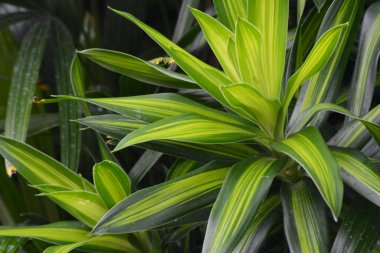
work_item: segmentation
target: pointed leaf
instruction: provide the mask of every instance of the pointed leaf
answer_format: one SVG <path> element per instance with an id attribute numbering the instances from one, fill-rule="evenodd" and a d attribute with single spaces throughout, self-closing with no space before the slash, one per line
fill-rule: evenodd
<path id="1" fill-rule="evenodd" d="M 247 16 L 247 0 L 213 0 L 219 18 L 224 25 L 228 27 L 232 30 L 235 28 L 236 20 L 237 22 L 238 17 L 246 18 Z"/>
<path id="2" fill-rule="evenodd" d="M 260 159 L 255 158 L 251 159 L 247 159 L 233 166 L 230 171 L 224 183 L 221 191 L 213 207 L 207 227 L 203 248 L 203 252 L 231 252 L 237 245 L 246 232 L 250 225 L 250 221 L 255 217 L 255 214 L 260 204 L 265 198 L 275 176 L 284 165 L 283 161 L 276 160 L 268 158 L 262 158 Z"/>
<path id="3" fill-rule="evenodd" d="M 67 187 L 74 190 L 88 190 L 93 191 L 94 189 L 92 185 L 85 179 L 77 175 L 62 164 L 52 158 L 28 145 L 17 141 L 0 136 L 0 154 L 14 165 L 22 176 L 33 185 L 47 184 Z"/>
<path id="4" fill-rule="evenodd" d="M 115 51 L 100 49 L 89 49 L 78 52 L 79 53 L 92 61 L 109 70 L 135 79 L 147 83 L 172 88 L 199 88 L 193 81 L 186 76 L 166 69 L 152 63 L 140 59 L 131 55 Z"/>
<path id="5" fill-rule="evenodd" d="M 380 207 L 380 173 L 363 154 L 358 151 L 351 149 L 334 149 L 333 154 L 342 170 L 341 169 L 341 174 L 344 181 L 347 184 L 356 191 L 369 200 Z"/>
<path id="6" fill-rule="evenodd" d="M 187 113 L 165 119 L 152 123 L 133 132 L 121 140 L 114 151 L 116 151 L 132 145 L 155 140 L 172 140 L 184 142 L 212 144 L 236 142 L 263 137 L 263 132 L 257 128 L 242 124 L 236 120 L 235 123 L 227 123 L 220 121 L 207 118 L 196 114 Z"/>
<path id="7" fill-rule="evenodd" d="M 288 0 L 274 0 L 272 1 L 248 0 L 248 21 L 258 29 L 262 34 L 263 41 L 262 58 L 261 62 L 263 71 L 263 77 L 262 84 L 266 89 L 266 93 L 263 95 L 269 98 L 280 98 L 283 73 L 284 71 L 288 25 L 288 19 L 289 5 Z"/>
<path id="8" fill-rule="evenodd" d="M 115 163 L 111 161 L 106 160 L 96 164 L 93 169 L 93 174 L 94 184 L 99 195 L 102 200 L 108 208 L 111 208 L 130 194 L 131 190 L 131 182 L 128 176 L 122 168 Z"/>
<path id="9" fill-rule="evenodd" d="M 129 172 L 129 175 L 133 184 L 137 185 L 162 156 L 163 154 L 159 152 L 150 150 L 148 150 L 144 152 L 144 153 L 134 165 Z"/>
<path id="10" fill-rule="evenodd" d="M 327 222 L 325 210 L 323 202 L 319 198 L 304 181 L 300 181 L 291 185 L 287 184 L 282 186 L 281 193 L 284 216 L 285 228 L 285 232 L 290 250 L 291 253 L 314 252 L 328 252 L 329 243 Z"/>
<path id="11" fill-rule="evenodd" d="M 289 156 L 304 168 L 315 184 L 332 212 L 336 221 L 338 217 L 342 206 L 343 194 L 343 184 L 338 165 L 336 161 L 319 132 L 314 127 L 309 127 L 304 130 L 279 143 L 278 141 L 272 145 L 274 149 Z"/>
<path id="12" fill-rule="evenodd" d="M 162 225 L 208 205 L 214 201 L 219 190 L 228 171 L 228 168 L 217 169 L 208 171 L 202 168 L 189 174 L 184 177 L 177 178 L 139 191 L 131 195 L 113 208 L 101 219 L 92 232 L 93 234 L 116 233 L 126 233 L 149 229 Z"/>

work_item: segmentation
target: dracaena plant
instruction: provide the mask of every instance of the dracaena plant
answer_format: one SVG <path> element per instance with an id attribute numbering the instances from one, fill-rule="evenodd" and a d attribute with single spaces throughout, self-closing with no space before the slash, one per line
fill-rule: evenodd
<path id="1" fill-rule="evenodd" d="M 134 23 L 160 45 L 170 58 L 163 63 L 175 63 L 184 73 L 158 65 L 161 61 L 146 61 L 124 53 L 100 49 L 90 49 L 79 52 L 80 57 L 86 58 L 110 70 L 143 82 L 182 90 L 176 93 L 160 93 L 140 96 L 105 98 L 85 98 L 82 88 L 83 74 L 79 55 L 74 58 L 71 69 L 71 76 L 76 96 L 58 96 L 62 100 L 78 100 L 96 105 L 117 113 L 83 118 L 77 122 L 113 138 L 109 142 L 118 144 L 113 151 L 120 151 L 132 145 L 181 158 L 172 166 L 165 182 L 134 192 L 119 203 L 113 202 L 109 211 L 102 217 L 95 216 L 90 225 L 93 238 L 103 238 L 109 234 L 122 234 L 135 235 L 142 231 L 179 227 L 176 233 L 187 232 L 206 223 L 201 252 L 258 252 L 260 248 L 266 252 L 283 251 L 287 246 L 291 252 L 370 252 L 379 237 L 380 176 L 376 154 L 379 150 L 380 134 L 380 109 L 374 97 L 375 82 L 379 49 L 380 4 L 376 3 L 368 7 L 363 19 L 364 1 L 358 0 L 315 1 L 318 8 L 313 10 L 298 23 L 294 40 L 288 39 L 289 4 L 287 0 L 214 0 L 217 18 L 195 9 L 190 9 L 220 65 L 215 67 L 200 60 L 152 28 L 128 13 L 112 9 L 116 13 Z M 29 167 L 18 156 L 28 154 L 26 146 L 1 137 L 0 153 L 17 167 Z M 341 85 L 354 41 L 359 35 L 360 39 L 351 85 L 347 91 Z M 58 192 L 77 198 L 55 182 L 46 186 L 39 186 L 39 190 Z M 201 89 L 213 98 L 212 106 L 195 100 L 196 89 Z M 269 240 L 284 231 L 287 243 L 274 245 Z M 82 185 L 75 184 L 81 191 L 90 192 L 92 188 L 83 181 Z M 334 120 L 329 117 L 331 111 L 345 116 Z M 333 135 L 325 131 L 330 124 L 334 124 Z M 342 222 L 338 232 L 333 232 L 336 222 Z M 88 111 L 87 103 L 82 103 L 84 111 Z M 101 199 L 104 193 L 96 186 Z M 54 194 L 44 193 L 54 199 Z M 66 207 L 67 212 L 76 213 Z M 358 33 L 360 23 L 363 29 Z"/>

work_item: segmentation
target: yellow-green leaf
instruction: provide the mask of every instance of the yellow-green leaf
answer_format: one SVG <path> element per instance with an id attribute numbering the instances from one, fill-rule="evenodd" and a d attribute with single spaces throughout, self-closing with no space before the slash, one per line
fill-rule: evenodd
<path id="1" fill-rule="evenodd" d="M 247 5 L 248 1 L 246 0 L 213 0 L 214 4 L 219 18 L 223 24 L 230 28 L 231 30 L 235 30 L 235 25 L 238 18 L 239 17 L 243 18 L 247 18 Z"/>

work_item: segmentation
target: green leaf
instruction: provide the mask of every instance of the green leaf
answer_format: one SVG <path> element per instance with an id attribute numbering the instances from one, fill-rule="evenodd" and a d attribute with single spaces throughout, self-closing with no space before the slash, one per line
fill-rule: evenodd
<path id="1" fill-rule="evenodd" d="M 359 120 L 368 130 L 372 135 L 375 140 L 380 147 L 380 125 L 364 120 L 360 120 L 359 118 Z"/>
<path id="2" fill-rule="evenodd" d="M 76 122 L 71 122 L 72 119 L 77 119 L 80 115 L 80 111 L 79 104 L 75 101 L 65 101 L 60 103 L 59 102 L 60 125 L 60 143 L 61 147 L 60 151 L 60 159 L 63 164 L 74 171 L 77 171 L 79 163 L 81 147 L 81 135 L 79 131 L 79 126 Z M 72 94 L 72 87 L 70 83 L 70 66 L 75 49 L 70 33 L 64 25 L 58 21 L 52 23 L 55 46 L 53 50 L 53 55 L 55 71 L 55 80 L 59 93 L 68 95 Z"/>
<path id="3" fill-rule="evenodd" d="M 286 48 L 288 25 L 288 19 L 289 5 L 288 0 L 274 0 L 272 1 L 248 0 L 248 21 L 258 29 L 262 34 L 262 43 L 261 66 L 263 71 L 262 90 L 266 89 L 266 93 L 262 94 L 268 98 L 280 98 L 283 73 L 285 64 Z"/>
<path id="4" fill-rule="evenodd" d="M 364 2 L 360 0 L 335 0 L 330 6 L 320 27 L 318 37 L 322 36 L 325 32 L 336 26 L 346 23 L 348 23 L 348 25 L 341 37 L 332 56 L 329 60 L 326 65 L 319 73 L 314 75 L 308 82 L 307 85 L 303 85 L 301 92 L 302 96 L 297 102 L 293 115 L 296 116 L 301 112 L 306 110 L 314 105 L 322 103 L 328 103 L 332 101 L 338 90 L 343 77 L 346 64 L 351 51 L 350 49 L 352 44 L 355 39 L 355 34 L 360 20 Z M 320 113 L 312 122 L 312 126 L 319 126 L 325 120 L 327 113 Z"/>
<path id="5" fill-rule="evenodd" d="M 108 208 L 111 208 L 130 194 L 131 190 L 131 182 L 128 176 L 122 168 L 115 163 L 111 161 L 106 160 L 96 164 L 93 169 L 93 174 L 94 184 L 99 195 L 102 200 Z"/>
<path id="6" fill-rule="evenodd" d="M 243 237 L 241 239 L 238 245 L 234 250 L 234 252 L 258 252 L 266 236 L 269 232 L 272 227 L 275 223 L 280 217 L 279 207 L 280 205 L 280 200 L 279 196 L 273 196 L 267 198 L 260 206 L 253 220 L 251 221 L 247 230 Z"/>
<path id="7" fill-rule="evenodd" d="M 183 159 L 177 159 L 173 164 L 169 171 L 168 175 L 167 176 L 167 180 L 173 179 L 181 176 L 202 166 L 201 165 L 199 162 L 193 160 Z"/>
<path id="8" fill-rule="evenodd" d="M 341 169 L 341 173 L 343 181 L 356 191 L 369 200 L 380 207 L 380 174 L 377 168 L 361 153 L 353 149 L 333 149 L 332 151 L 334 156 L 342 170 Z"/>
<path id="9" fill-rule="evenodd" d="M 136 192 L 131 195 L 113 208 L 102 218 L 93 230 L 92 234 L 117 233 L 126 233 L 150 229 L 154 228 L 174 220 L 187 214 L 207 206 L 215 200 L 220 188 L 229 169 L 218 167 L 218 169 L 210 170 L 209 165 L 199 169 L 182 177 L 177 178 Z"/>
<path id="10" fill-rule="evenodd" d="M 245 234 L 250 225 L 250 221 L 254 218 L 257 210 L 260 204 L 265 198 L 275 176 L 283 168 L 284 161 L 267 158 L 249 158 L 233 166 L 230 171 L 224 183 L 221 191 L 213 207 L 207 227 L 203 248 L 203 252 L 230 252 L 234 249 Z"/>
<path id="11" fill-rule="evenodd" d="M 56 192 L 52 192 L 39 194 L 39 196 L 44 196 L 48 197 L 52 200 L 59 206 L 66 211 L 83 223 L 91 227 L 93 227 L 108 210 L 105 206 L 98 194 L 90 192 L 84 191 L 58 191 Z"/>
<path id="12" fill-rule="evenodd" d="M 132 78 L 147 83 L 172 88 L 199 88 L 193 81 L 186 76 L 166 69 L 157 65 L 140 59 L 131 55 L 115 51 L 100 49 L 86 49 L 88 50 L 79 51 L 79 53 L 92 61 L 109 70 Z"/>
<path id="13" fill-rule="evenodd" d="M 245 158 L 259 153 L 255 150 L 247 145 L 238 143 L 218 144 L 214 144 L 210 145 L 206 144 L 199 144 L 179 142 L 164 140 L 162 141 L 154 141 L 146 143 L 143 143 L 136 145 L 145 149 L 149 149 L 172 155 L 178 157 L 195 160 L 207 163 L 212 160 L 227 162 L 237 161 Z M 104 134 L 120 140 L 122 139 L 133 130 L 139 129 L 147 124 L 144 122 L 126 118 L 125 116 L 117 115 L 103 115 L 99 116 L 93 116 L 78 120 L 78 122 Z"/>
<path id="14" fill-rule="evenodd" d="M 62 164 L 45 154 L 28 145 L 15 140 L 10 139 L 0 136 L 0 154 L 14 165 L 22 176 L 30 183 L 34 185 L 47 184 L 66 187 L 75 190 L 85 190 L 94 191 L 93 186 L 85 179 L 77 175 Z"/>
<path id="15" fill-rule="evenodd" d="M 272 147 L 276 150 L 289 156 L 304 168 L 315 184 L 332 212 L 336 221 L 338 217 L 342 206 L 343 194 L 343 184 L 338 165 L 336 161 L 319 132 L 313 127 L 309 127 L 281 142 L 272 143 Z"/>
<path id="16" fill-rule="evenodd" d="M 235 30 L 235 25 L 238 18 L 239 17 L 243 18 L 247 18 L 247 5 L 248 1 L 246 0 L 214 0 L 214 5 L 216 9 L 218 16 L 222 23 L 226 26 L 231 30 Z"/>
<path id="17" fill-rule="evenodd" d="M 25 244 L 27 243 L 27 239 L 23 238 L 13 237 L 0 237 L 0 252 L 7 253 L 17 253 L 21 251 L 24 245 Z"/>
<path id="18" fill-rule="evenodd" d="M 78 56 L 79 55 L 75 54 L 72 61 L 70 69 L 70 79 L 74 95 L 79 97 L 81 98 L 85 98 L 85 87 L 84 74 L 83 69 Z M 84 113 L 86 116 L 90 116 L 91 114 L 90 110 L 87 104 L 83 102 L 81 102 L 82 109 Z"/>
<path id="19" fill-rule="evenodd" d="M 229 57 L 228 50 L 228 45 L 230 38 L 234 37 L 234 34 L 230 30 L 220 23 L 215 19 L 208 15 L 200 11 L 195 9 L 190 9 L 201 27 L 210 47 L 211 47 L 223 69 L 232 81 L 239 82 L 240 80 L 240 76 L 238 71 L 237 66 L 235 61 Z"/>
<path id="20" fill-rule="evenodd" d="M 245 83 L 240 84 L 236 84 L 225 86 L 221 86 L 220 88 L 228 103 L 230 108 L 237 113 L 260 126 L 271 136 L 273 132 L 277 117 L 277 114 L 280 108 L 280 104 L 278 100 L 271 100 L 267 99 L 260 94 L 255 88 Z"/>
<path id="21" fill-rule="evenodd" d="M 86 227 L 77 222 L 58 222 L 47 225 L 37 226 L 11 227 L 0 226 L 0 236 L 11 236 L 31 238 L 44 241 L 55 244 L 67 244 L 87 242 L 80 248 L 92 252 L 102 250 L 106 252 L 125 252 L 126 250 L 129 252 L 144 252 L 135 248 L 129 240 L 128 236 L 124 236 L 106 235 L 98 237 L 91 237 L 87 235 L 91 232 Z"/>
<path id="22" fill-rule="evenodd" d="M 327 222 L 324 204 L 303 180 L 302 180 L 294 184 L 283 184 L 281 190 L 281 194 L 284 214 L 285 232 L 290 250 L 290 252 L 328 252 L 329 243 Z"/>
<path id="23" fill-rule="evenodd" d="M 319 11 L 320 9 L 321 11 L 321 9 L 325 3 L 327 1 L 325 0 L 313 0 L 315 4 Z"/>
<path id="24" fill-rule="evenodd" d="M 261 95 L 268 98 L 270 95 L 269 87 L 264 84 L 262 64 L 263 44 L 263 38 L 261 32 L 257 28 L 247 21 L 239 18 L 236 25 L 236 41 L 235 45 L 236 49 L 237 60 L 242 81 L 247 83 L 254 87 Z"/>
<path id="25" fill-rule="evenodd" d="M 190 54 L 181 48 L 161 34 L 152 28 L 146 25 L 142 22 L 130 14 L 112 9 L 111 10 L 134 23 L 150 36 L 154 40 L 170 55 L 181 68 L 185 72 L 201 87 L 218 100 L 223 103 L 225 102 L 223 96 L 220 92 L 218 88 L 220 85 L 233 83 L 222 71 L 221 71 L 201 61 Z"/>
<path id="26" fill-rule="evenodd" d="M 257 128 L 242 124 L 240 122 L 230 123 L 207 118 L 196 114 L 188 113 L 175 116 L 152 123 L 133 132 L 122 139 L 114 150 L 116 151 L 132 145 L 155 140 L 172 140 L 184 142 L 212 144 L 236 142 L 263 137 L 263 132 Z"/>
<path id="27" fill-rule="evenodd" d="M 162 153 L 155 151 L 148 150 L 144 152 L 144 153 L 134 165 L 129 172 L 129 175 L 133 184 L 137 185 L 162 156 Z"/>
<path id="28" fill-rule="evenodd" d="M 19 22 L 20 22 L 37 18 L 38 16 L 42 14 L 36 11 L 23 11 L 19 12 L 5 13 L 1 15 L 0 16 L 0 30 L 4 29 Z"/>
<path id="29" fill-rule="evenodd" d="M 379 207 L 374 205 L 362 198 L 355 198 L 352 202 L 348 209 L 348 212 L 343 222 L 340 227 L 331 250 L 331 253 L 338 253 L 343 252 L 347 253 L 362 252 L 372 252 L 372 249 L 380 235 L 380 224 Z"/>
<path id="30" fill-rule="evenodd" d="M 359 50 L 357 54 L 357 58 L 351 85 L 348 107 L 356 116 L 362 116 L 368 112 L 370 108 L 373 95 L 375 84 L 377 65 L 380 49 L 380 3 L 373 3 L 366 11 L 362 25 L 362 29 L 360 37 Z"/>

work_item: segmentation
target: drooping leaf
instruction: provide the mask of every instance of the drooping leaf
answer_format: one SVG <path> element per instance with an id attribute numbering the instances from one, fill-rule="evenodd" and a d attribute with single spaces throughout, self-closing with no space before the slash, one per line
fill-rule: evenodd
<path id="1" fill-rule="evenodd" d="M 379 207 L 374 205 L 362 198 L 355 198 L 352 202 L 348 209 L 348 212 L 340 227 L 331 250 L 331 253 L 336 253 L 345 252 L 349 253 L 360 252 L 371 252 L 374 245 L 379 238 L 380 234 L 380 224 Z"/>
<path id="2" fill-rule="evenodd" d="M 370 101 L 372 100 L 375 84 L 377 65 L 380 49 L 380 3 L 373 3 L 366 11 L 362 25 L 362 28 L 360 38 L 359 50 L 357 54 L 357 58 L 352 80 L 348 104 L 348 108 L 352 111 L 355 116 L 362 116 L 368 112 L 371 105 Z"/>
<path id="3" fill-rule="evenodd" d="M 208 223 L 202 252 L 231 252 L 237 245 L 242 237 L 246 236 L 247 231 L 250 225 L 250 221 L 255 217 L 255 214 L 260 204 L 265 198 L 275 176 L 284 165 L 283 161 L 267 158 L 260 159 L 254 158 L 252 159 L 247 159 L 233 166 L 230 171 L 224 183 L 221 191 L 213 207 Z"/>
<path id="4" fill-rule="evenodd" d="M 131 182 L 128 176 L 120 166 L 115 163 L 111 161 L 106 160 L 96 164 L 93 169 L 93 174 L 94 184 L 99 195 L 102 200 L 108 208 L 111 208 L 130 194 L 131 190 Z"/>
<path id="5" fill-rule="evenodd" d="M 209 165 L 204 167 L 186 175 L 136 192 L 131 195 L 113 208 L 101 219 L 92 232 L 93 234 L 116 233 L 126 233 L 155 228 L 208 205 L 214 201 L 217 195 L 227 173 L 229 169 L 219 167 L 213 170 L 208 169 Z"/>
<path id="6" fill-rule="evenodd" d="M 284 216 L 284 220 L 285 232 L 290 250 L 290 252 L 296 253 L 307 252 L 328 252 L 329 243 L 327 222 L 324 204 L 320 199 L 305 182 L 302 180 L 294 184 L 284 184 L 281 189 L 281 193 Z"/>
<path id="7" fill-rule="evenodd" d="M 140 81 L 151 84 L 172 88 L 199 88 L 193 81 L 186 76 L 166 69 L 157 65 L 140 59 L 131 55 L 115 51 L 100 49 L 88 49 L 78 52 L 82 55 L 107 69 L 120 74 L 125 75 Z"/>
<path id="8" fill-rule="evenodd" d="M 77 119 L 80 115 L 80 110 L 78 102 L 74 101 L 64 101 L 59 103 L 60 123 L 60 143 L 61 147 L 60 152 L 60 158 L 61 162 L 73 171 L 77 171 L 80 159 L 81 143 L 81 135 L 79 131 L 79 126 L 76 122 L 71 122 L 72 119 Z M 70 67 L 75 48 L 70 33 L 64 25 L 58 21 L 52 22 L 52 31 L 53 33 L 55 46 L 53 50 L 54 65 L 55 71 L 55 81 L 57 85 L 58 91 L 61 94 L 69 95 L 73 94 L 70 82 Z"/>
<path id="9" fill-rule="evenodd" d="M 333 154 L 342 170 L 341 169 L 341 173 L 343 181 L 356 191 L 369 200 L 380 207 L 380 173 L 363 154 L 353 149 L 333 149 Z"/>
<path id="10" fill-rule="evenodd" d="M 248 0 L 248 21 L 258 29 L 262 34 L 262 48 L 261 61 L 263 73 L 262 80 L 261 80 L 263 87 L 260 91 L 265 89 L 267 91 L 262 94 L 268 98 L 275 98 L 279 99 L 280 97 L 282 87 L 281 86 L 285 63 L 286 49 L 288 22 L 289 2 L 288 0 L 274 0 L 272 1 Z"/>
<path id="11" fill-rule="evenodd" d="M 219 18 L 223 24 L 233 31 L 235 29 L 235 25 L 238 18 L 239 17 L 243 18 L 247 18 L 247 5 L 248 1 L 246 0 L 213 0 L 214 4 Z"/>
<path id="12" fill-rule="evenodd" d="M 236 121 L 235 124 L 211 119 L 195 114 L 187 113 L 160 120 L 134 131 L 121 140 L 114 151 L 116 151 L 132 145 L 155 140 L 170 140 L 193 143 L 217 144 L 242 141 L 252 139 L 259 139 L 264 136 L 262 131 L 259 129 Z"/>
<path id="13" fill-rule="evenodd" d="M 45 184 L 67 187 L 74 190 L 85 190 L 94 191 L 93 186 L 85 179 L 77 175 L 62 164 L 45 154 L 28 145 L 15 140 L 10 139 L 0 136 L 0 154 L 18 169 L 19 173 L 30 183 L 34 185 Z"/>
<path id="14" fill-rule="evenodd" d="M 313 181 L 332 212 L 336 221 L 338 217 L 342 206 L 343 194 L 343 185 L 338 165 L 336 161 L 319 132 L 313 127 L 309 127 L 281 142 L 272 143 L 273 148 L 278 151 L 286 154 L 289 156 L 304 168 Z"/>
<path id="15" fill-rule="evenodd" d="M 219 62 L 230 79 L 235 82 L 239 82 L 241 79 L 235 62 L 230 57 L 228 53 L 228 45 L 230 38 L 234 37 L 234 34 L 226 27 L 210 16 L 200 11 L 195 9 L 190 9 L 201 27 L 206 38 L 210 46 L 218 59 Z"/>

